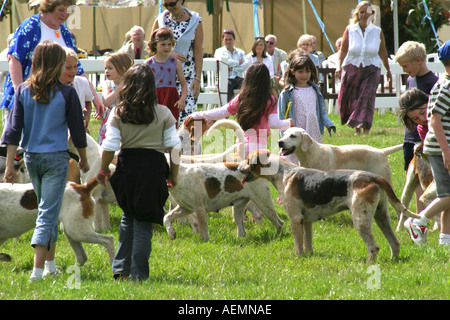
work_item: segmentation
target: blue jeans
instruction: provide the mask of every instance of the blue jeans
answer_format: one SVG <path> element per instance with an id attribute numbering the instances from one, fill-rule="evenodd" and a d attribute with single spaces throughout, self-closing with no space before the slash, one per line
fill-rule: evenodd
<path id="1" fill-rule="evenodd" d="M 112 265 L 112 271 L 114 275 L 118 274 L 123 275 L 130 275 L 133 280 L 143 281 L 149 279 L 149 263 L 148 261 L 151 253 L 152 243 L 152 222 L 148 221 L 140 221 L 129 216 L 124 212 L 122 216 L 120 230 L 117 253 Z"/>
<path id="2" fill-rule="evenodd" d="M 37 197 L 38 207 L 38 215 L 34 232 L 31 243 L 33 247 L 36 245 L 47 246 L 49 250 L 57 240 L 58 234 L 58 220 L 67 178 L 69 162 L 70 157 L 67 151 L 47 153 L 32 153 L 26 152 L 24 156 L 26 166 Z"/>

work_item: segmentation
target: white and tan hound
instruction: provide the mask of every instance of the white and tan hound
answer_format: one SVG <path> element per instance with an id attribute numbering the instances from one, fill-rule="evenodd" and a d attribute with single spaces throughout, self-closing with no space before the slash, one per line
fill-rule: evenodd
<path id="1" fill-rule="evenodd" d="M 436 193 L 436 187 L 434 182 L 431 169 L 426 160 L 426 155 L 422 154 L 423 148 L 423 144 L 418 144 L 414 150 L 414 156 L 409 165 L 406 174 L 406 179 L 401 198 L 401 202 L 407 207 L 408 207 L 417 187 L 420 186 L 424 191 L 419 199 L 426 208 L 437 196 Z M 406 218 L 404 215 L 400 215 L 396 231 L 399 232 L 404 224 Z M 435 223 L 434 228 L 428 232 L 431 232 L 440 228 L 440 216 L 438 215 L 434 217 Z"/>
<path id="2" fill-rule="evenodd" d="M 64 194 L 59 219 L 63 226 L 64 232 L 76 255 L 77 262 L 82 265 L 86 262 L 87 256 L 81 242 L 90 243 L 97 243 L 103 245 L 107 250 L 111 264 L 114 257 L 114 240 L 113 236 L 96 233 L 93 228 L 94 210 L 94 205 L 91 195 L 92 191 L 97 187 L 98 183 L 94 177 L 87 183 L 82 185 L 71 182 L 67 182 Z M 34 228 L 38 212 L 38 207 L 37 198 L 31 183 L 21 184 L 0 183 L 0 245 L 4 243 L 8 239 L 17 237 Z M 0 252 L 0 261 L 10 261 L 11 259 L 9 255 Z"/>
<path id="3" fill-rule="evenodd" d="M 290 219 L 294 243 L 295 253 L 300 256 L 305 252 L 312 252 L 312 223 L 318 220 L 326 218 L 346 209 L 350 210 L 355 227 L 368 248 L 368 262 L 375 261 L 379 248 L 372 234 L 371 227 L 372 220 L 374 219 L 386 238 L 391 248 L 391 257 L 398 257 L 400 249 L 400 244 L 392 229 L 387 203 L 389 201 L 396 211 L 404 213 L 408 216 L 418 217 L 405 207 L 395 195 L 389 182 L 380 175 L 358 170 L 338 170 L 324 171 L 296 166 L 285 159 L 273 154 L 268 150 L 258 150 L 249 154 L 246 160 L 241 162 L 238 168 L 245 175 L 243 182 L 253 181 L 259 177 L 264 178 L 273 183 L 280 195 L 282 204 Z"/>
<path id="4" fill-rule="evenodd" d="M 344 145 L 338 146 L 327 144 L 321 144 L 312 139 L 303 128 L 292 127 L 285 131 L 282 138 L 278 142 L 282 157 L 294 153 L 298 158 L 302 167 L 311 168 L 325 171 L 330 170 L 342 169 L 361 170 L 371 172 L 383 176 L 392 184 L 391 169 L 386 156 L 392 153 L 402 150 L 402 144 L 396 146 L 380 149 L 365 145 Z"/>
<path id="5" fill-rule="evenodd" d="M 207 226 L 207 212 L 215 212 L 229 206 L 233 206 L 233 211 L 234 219 L 237 225 L 237 233 L 239 237 L 245 236 L 245 232 L 243 222 L 246 205 L 250 203 L 255 206 L 258 210 L 249 209 L 252 213 L 261 212 L 268 218 L 279 232 L 282 230 L 283 223 L 277 214 L 272 199 L 269 184 L 264 180 L 256 181 L 243 186 L 240 182 L 243 176 L 237 169 L 238 162 L 223 162 L 219 163 L 195 163 L 193 164 L 181 163 L 179 167 L 178 182 L 175 187 L 169 188 L 170 196 L 174 199 L 177 206 L 166 215 L 164 219 L 164 223 L 170 238 L 173 239 L 177 236 L 172 225 L 172 221 L 195 212 L 198 220 L 198 230 L 203 240 L 209 241 L 209 234 Z"/>

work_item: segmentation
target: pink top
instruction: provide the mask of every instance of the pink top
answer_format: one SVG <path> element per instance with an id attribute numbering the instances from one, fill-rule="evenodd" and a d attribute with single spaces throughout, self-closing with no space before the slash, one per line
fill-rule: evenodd
<path id="1" fill-rule="evenodd" d="M 260 122 L 244 132 L 245 140 L 245 144 L 252 143 L 256 143 L 261 146 L 267 146 L 269 134 L 270 134 L 269 117 L 270 114 L 277 114 L 277 106 L 275 98 L 272 96 L 267 102 L 265 112 L 263 117 L 261 117 Z M 239 107 L 239 95 L 236 95 L 225 107 L 230 114 L 235 114 Z"/>
<path id="2" fill-rule="evenodd" d="M 282 120 L 278 119 L 276 98 L 272 96 L 267 102 L 265 112 L 263 117 L 261 117 L 260 122 L 244 132 L 245 141 L 244 142 L 246 146 L 246 154 L 257 149 L 266 149 L 270 132 L 270 128 L 274 129 L 287 130 L 290 126 L 290 120 Z M 199 111 L 192 114 L 193 119 L 200 119 L 217 120 L 225 118 L 236 113 L 239 107 L 239 94 L 229 102 L 229 103 L 222 107 L 206 111 Z"/>
<path id="3" fill-rule="evenodd" d="M 428 131 L 428 125 L 418 125 L 416 126 L 417 130 L 417 131 L 421 140 L 424 141 L 427 133 Z"/>

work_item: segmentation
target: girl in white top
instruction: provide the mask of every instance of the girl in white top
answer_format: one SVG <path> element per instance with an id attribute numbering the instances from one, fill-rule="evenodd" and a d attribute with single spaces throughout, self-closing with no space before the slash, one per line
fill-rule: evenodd
<path id="1" fill-rule="evenodd" d="M 107 80 L 104 84 L 103 93 L 103 102 L 106 108 L 99 131 L 98 139 L 97 142 L 101 145 L 103 140 L 105 139 L 108 118 L 112 109 L 113 109 L 118 102 L 118 91 L 120 91 L 124 74 L 134 63 L 134 59 L 127 53 L 119 52 L 108 55 L 104 60 L 105 68 L 105 76 Z"/>
<path id="2" fill-rule="evenodd" d="M 291 61 L 288 69 L 285 74 L 285 88 L 281 93 L 278 102 L 278 117 L 281 119 L 288 118 L 292 118 L 296 127 L 302 128 L 317 142 L 322 143 L 321 135 L 324 133 L 324 127 L 330 132 L 335 129 L 335 125 L 329 118 L 324 105 L 324 100 L 317 83 L 318 79 L 315 65 L 308 55 L 301 55 Z M 290 154 L 286 158 L 293 163 L 298 164 L 298 159 L 294 154 Z"/>

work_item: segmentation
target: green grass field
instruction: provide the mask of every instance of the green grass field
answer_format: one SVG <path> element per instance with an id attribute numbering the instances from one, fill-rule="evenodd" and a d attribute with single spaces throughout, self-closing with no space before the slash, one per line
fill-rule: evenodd
<path id="1" fill-rule="evenodd" d="M 23 235 L 19 241 L 9 240 L 1 247 L 1 251 L 10 254 L 13 259 L 11 263 L 0 263 L 0 300 L 18 299 L 33 300 L 45 299 L 56 300 L 104 300 L 115 299 L 138 300 L 364 300 L 446 300 L 450 298 L 449 247 L 438 246 L 438 232 L 429 234 L 427 246 L 415 246 L 405 231 L 397 234 L 402 246 L 399 259 L 390 260 L 390 247 L 377 226 L 373 224 L 374 235 L 381 249 L 375 265 L 366 264 L 366 247 L 353 226 L 350 214 L 346 211 L 314 224 L 314 254 L 300 258 L 295 256 L 289 221 L 282 207 L 274 200 L 278 214 L 285 223 L 283 234 L 277 234 L 274 228 L 266 219 L 262 226 L 249 221 L 245 223 L 247 235 L 243 238 L 237 238 L 230 207 L 209 215 L 210 242 L 204 243 L 199 235 L 193 234 L 189 225 L 174 224 L 178 237 L 172 242 L 162 226 L 155 226 L 150 261 L 150 277 L 147 282 L 113 281 L 106 250 L 98 244 L 84 244 L 89 259 L 83 267 L 76 266 L 74 252 L 61 232 L 57 246 L 56 261 L 63 271 L 58 277 L 46 279 L 38 283 L 29 283 L 28 279 L 31 273 L 34 251 L 30 245 L 32 231 Z M 380 148 L 403 143 L 403 129 L 395 115 L 388 113 L 383 115 L 376 114 L 371 135 L 354 137 L 352 130 L 340 125 L 338 115 L 330 115 L 337 127 L 337 134 L 330 137 L 324 134 L 324 143 L 337 144 L 365 144 Z M 404 182 L 403 157 L 401 151 L 389 156 L 396 195 L 400 197 Z M 104 233 L 113 235 L 117 246 L 121 210 L 115 206 L 111 206 L 112 229 Z M 97 136 L 99 120 L 91 120 L 90 129 L 93 136 Z M 393 228 L 397 226 L 397 217 L 391 206 L 391 217 Z M 273 188 L 273 200 L 278 196 Z M 415 210 L 414 202 L 410 209 Z"/>

